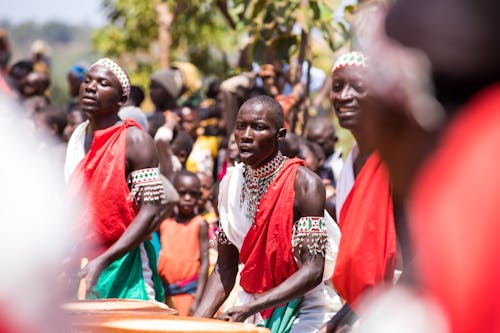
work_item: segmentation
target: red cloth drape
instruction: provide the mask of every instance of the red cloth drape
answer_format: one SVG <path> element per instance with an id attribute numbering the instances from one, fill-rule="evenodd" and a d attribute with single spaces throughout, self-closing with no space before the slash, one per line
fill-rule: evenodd
<path id="1" fill-rule="evenodd" d="M 452 333 L 485 332 L 493 333 L 500 332 L 500 268 L 498 256 L 500 252 L 500 177 L 499 173 L 500 157 L 500 83 L 482 92 L 471 100 L 460 112 L 448 127 L 436 151 L 422 168 L 414 183 L 409 207 L 410 217 L 410 226 L 417 255 L 416 260 L 420 281 L 424 289 L 441 307 L 450 324 Z"/>
<path id="2" fill-rule="evenodd" d="M 293 212 L 295 193 L 294 187 L 296 172 L 299 166 L 304 165 L 302 160 L 295 158 L 286 161 L 282 171 L 271 184 L 261 200 L 256 217 L 255 228 L 251 227 L 244 240 L 240 253 L 240 259 L 245 265 L 241 275 L 240 285 L 247 293 L 261 293 L 277 286 L 298 270 L 297 265 L 293 256 L 292 246 L 293 218 Z M 273 311 L 262 312 L 264 318 Z"/>
<path id="3" fill-rule="evenodd" d="M 350 306 L 355 308 L 363 293 L 372 287 L 386 281 L 392 283 L 396 260 L 396 237 L 393 206 L 388 171 L 377 153 L 373 153 L 366 162 L 356 178 L 355 182 L 340 211 L 339 226 L 342 234 L 333 277 L 333 284 L 340 295 L 348 302 Z"/>
<path id="4" fill-rule="evenodd" d="M 136 213 L 133 204 L 127 199 L 130 192 L 126 180 L 126 128 L 132 126 L 139 126 L 134 120 L 125 120 L 124 123 L 94 132 L 94 138 L 90 150 L 74 170 L 68 182 L 68 190 L 72 199 L 77 200 L 80 211 L 76 229 L 76 239 L 85 242 L 84 256 L 91 259 L 102 253 L 118 239 L 135 217 Z"/>

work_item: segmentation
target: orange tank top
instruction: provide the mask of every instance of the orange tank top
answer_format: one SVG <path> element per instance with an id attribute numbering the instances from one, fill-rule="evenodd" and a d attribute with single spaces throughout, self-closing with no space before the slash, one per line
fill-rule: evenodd
<path id="1" fill-rule="evenodd" d="M 179 223 L 173 218 L 168 218 L 161 223 L 160 232 L 161 249 L 159 255 L 158 271 L 162 279 L 170 284 L 191 278 L 198 275 L 200 270 L 200 248 L 199 233 L 200 223 L 203 219 L 202 215 L 197 215 L 189 221 L 185 223 Z"/>

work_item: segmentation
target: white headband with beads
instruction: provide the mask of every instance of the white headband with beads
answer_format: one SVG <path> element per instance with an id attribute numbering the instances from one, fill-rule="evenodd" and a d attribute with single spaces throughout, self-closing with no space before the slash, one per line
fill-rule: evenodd
<path id="1" fill-rule="evenodd" d="M 362 53 L 358 51 L 352 51 L 347 53 L 346 53 L 338 57 L 333 67 L 332 72 L 333 72 L 340 68 L 350 66 L 364 67 L 365 69 L 367 66 L 367 60 L 366 56 Z"/>
<path id="2" fill-rule="evenodd" d="M 102 58 L 98 60 L 98 61 L 91 65 L 91 67 L 96 66 L 102 66 L 110 70 L 119 81 L 122 89 L 123 95 L 128 97 L 130 92 L 130 81 L 126 73 L 117 63 L 112 60 L 108 58 Z"/>

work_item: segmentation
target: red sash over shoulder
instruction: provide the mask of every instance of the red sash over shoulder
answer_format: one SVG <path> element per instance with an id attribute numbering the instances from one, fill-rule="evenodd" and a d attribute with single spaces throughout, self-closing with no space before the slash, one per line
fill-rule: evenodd
<path id="1" fill-rule="evenodd" d="M 366 162 L 356 179 L 354 185 L 341 209 L 339 223 L 342 234 L 333 279 L 334 286 L 338 292 L 351 306 L 355 306 L 360 297 L 367 289 L 385 281 L 392 283 L 393 274 L 396 260 L 396 237 L 394 219 L 393 205 L 390 188 L 389 175 L 378 154 L 374 152 Z"/>
<path id="2" fill-rule="evenodd" d="M 124 123 L 101 130 L 95 131 L 93 141 L 89 151 L 74 170 L 68 182 L 68 190 L 71 197 L 84 203 L 79 205 L 81 213 L 78 220 L 76 237 L 85 241 L 87 256 L 91 259 L 102 253 L 114 243 L 122 234 L 135 217 L 136 213 L 132 203 L 128 200 L 129 190 L 126 180 L 126 128 L 132 126 L 140 126 L 134 121 L 125 119 Z"/>
<path id="3" fill-rule="evenodd" d="M 240 259 L 245 265 L 241 275 L 240 285 L 247 293 L 261 293 L 277 286 L 298 270 L 297 265 L 293 256 L 292 248 L 293 212 L 295 193 L 294 187 L 296 171 L 303 163 L 301 159 L 294 158 L 286 161 L 281 172 L 269 187 L 260 202 L 255 220 L 255 227 L 251 227 L 244 240 L 240 253 Z"/>

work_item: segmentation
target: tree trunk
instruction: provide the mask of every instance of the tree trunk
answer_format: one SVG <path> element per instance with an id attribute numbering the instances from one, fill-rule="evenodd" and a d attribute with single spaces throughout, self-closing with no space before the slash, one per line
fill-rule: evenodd
<path id="1" fill-rule="evenodd" d="M 173 22 L 174 16 L 170 10 L 166 2 L 159 2 L 159 0 L 153 0 L 153 4 L 157 13 L 158 17 L 158 36 L 159 58 L 159 69 L 165 69 L 170 67 L 170 52 L 172 40 L 170 30 Z"/>

